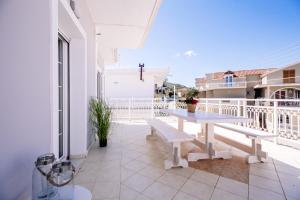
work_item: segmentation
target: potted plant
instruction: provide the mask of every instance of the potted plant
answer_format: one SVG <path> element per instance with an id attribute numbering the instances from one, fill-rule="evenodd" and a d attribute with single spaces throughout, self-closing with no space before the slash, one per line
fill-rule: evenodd
<path id="1" fill-rule="evenodd" d="M 193 113 L 195 112 L 196 106 L 198 102 L 198 100 L 193 98 L 197 97 L 199 95 L 199 91 L 196 89 L 193 88 L 191 89 L 187 92 L 186 97 L 185 103 L 187 104 L 187 111 Z"/>
<path id="2" fill-rule="evenodd" d="M 112 114 L 111 109 L 105 101 L 96 99 L 97 98 L 92 98 L 90 102 L 90 119 L 93 126 L 96 132 L 97 136 L 99 140 L 99 145 L 100 147 L 104 147 L 107 146 L 107 137 L 108 135 L 111 122 L 111 116 Z"/>

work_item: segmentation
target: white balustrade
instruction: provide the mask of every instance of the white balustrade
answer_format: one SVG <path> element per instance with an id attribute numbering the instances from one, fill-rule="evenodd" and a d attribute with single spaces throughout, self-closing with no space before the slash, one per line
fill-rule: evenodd
<path id="1" fill-rule="evenodd" d="M 232 98 L 228 99 L 206 98 L 201 98 L 196 108 L 204 112 L 212 112 L 236 116 L 245 116 L 254 120 L 250 123 L 240 123 L 239 125 L 259 130 L 268 132 L 271 134 L 277 134 L 282 138 L 300 142 L 300 100 L 290 100 L 284 99 L 280 100 L 268 99 L 244 99 Z M 116 98 L 112 99 L 106 99 L 112 108 L 113 113 L 113 117 L 115 120 L 124 119 L 150 119 L 148 118 L 167 116 L 159 110 L 163 109 L 180 109 L 186 109 L 186 104 L 183 102 L 178 102 L 162 100 L 157 98 Z"/>

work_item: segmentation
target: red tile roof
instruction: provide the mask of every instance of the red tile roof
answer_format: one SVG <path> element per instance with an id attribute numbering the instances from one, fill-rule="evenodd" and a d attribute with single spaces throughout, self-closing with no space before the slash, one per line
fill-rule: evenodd
<path id="1" fill-rule="evenodd" d="M 205 77 L 203 78 L 196 78 L 196 82 L 199 83 L 205 83 L 206 82 L 206 78 Z"/>
<path id="2" fill-rule="evenodd" d="M 268 69 L 260 69 L 246 70 L 232 71 L 234 75 L 234 76 L 239 77 L 244 77 L 248 75 L 262 75 L 271 71 L 275 69 L 274 68 L 270 68 Z M 213 79 L 222 79 L 224 78 L 224 74 L 229 71 L 225 71 L 227 72 L 217 72 L 213 73 L 212 78 Z"/>

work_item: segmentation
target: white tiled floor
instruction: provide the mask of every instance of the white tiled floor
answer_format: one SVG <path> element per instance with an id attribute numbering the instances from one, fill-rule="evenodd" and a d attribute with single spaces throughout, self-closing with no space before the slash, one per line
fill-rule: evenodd
<path id="1" fill-rule="evenodd" d="M 112 128 L 112 133 L 109 140 L 108 147 L 99 149 L 96 144 L 93 146 L 75 178 L 75 183 L 83 186 L 89 189 L 92 193 L 95 200 L 113 199 L 130 200 L 147 200 L 151 199 L 160 200 L 166 200 L 170 199 L 179 200 L 203 200 L 207 199 L 218 200 L 237 200 L 241 199 L 274 200 L 279 199 L 300 200 L 300 161 L 295 154 L 300 152 L 285 147 L 279 146 L 274 147 L 272 143 L 265 146 L 273 157 L 269 162 L 260 164 L 254 164 L 250 166 L 250 185 L 203 171 L 192 169 L 192 168 L 164 170 L 163 163 L 166 153 L 156 141 L 146 141 L 145 137 L 149 132 L 149 127 L 143 123 L 131 122 L 115 123 Z M 289 156 L 279 156 L 278 152 L 286 152 Z"/>

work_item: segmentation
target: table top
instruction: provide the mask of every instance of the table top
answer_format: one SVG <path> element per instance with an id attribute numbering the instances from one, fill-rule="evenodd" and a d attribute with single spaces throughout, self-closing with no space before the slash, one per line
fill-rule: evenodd
<path id="1" fill-rule="evenodd" d="M 79 185 L 74 185 L 74 188 L 71 187 L 73 186 L 68 185 L 60 188 L 58 198 L 65 199 L 63 198 L 69 196 L 69 193 L 72 192 L 73 192 L 73 199 L 71 200 L 90 200 L 92 199 L 92 195 L 90 191 L 87 189 Z"/>
<path id="2" fill-rule="evenodd" d="M 214 113 L 197 111 L 194 113 L 187 112 L 187 110 L 185 109 L 162 109 L 161 112 L 167 113 L 167 114 L 181 118 L 191 122 L 202 123 L 227 123 L 246 122 L 250 122 L 253 120 L 251 119 L 242 117 L 238 117 L 229 115 Z"/>

